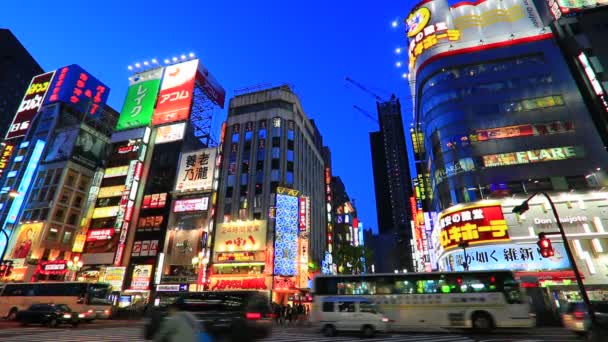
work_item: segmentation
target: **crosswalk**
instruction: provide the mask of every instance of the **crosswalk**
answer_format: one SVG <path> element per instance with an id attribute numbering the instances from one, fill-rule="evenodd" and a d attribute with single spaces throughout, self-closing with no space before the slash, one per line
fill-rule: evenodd
<path id="1" fill-rule="evenodd" d="M 48 341 L 65 342 L 121 342 L 125 341 L 134 342 L 144 342 L 141 327 L 126 327 L 106 329 L 61 328 L 57 329 L 51 329 L 43 327 L 24 327 L 22 328 L 13 328 L 0 330 L 0 341 L 23 342 L 44 342 Z"/>
<path id="2" fill-rule="evenodd" d="M 274 329 L 272 335 L 261 341 L 266 342 L 334 342 L 359 340 L 360 336 L 353 334 L 342 334 L 332 337 L 326 337 L 318 332 L 307 331 L 305 333 L 291 329 Z M 467 337 L 461 336 L 454 334 L 410 334 L 406 335 L 388 334 L 379 334 L 373 338 L 361 340 L 367 342 L 383 342 L 381 341 L 407 342 L 474 342 L 474 340 Z"/>

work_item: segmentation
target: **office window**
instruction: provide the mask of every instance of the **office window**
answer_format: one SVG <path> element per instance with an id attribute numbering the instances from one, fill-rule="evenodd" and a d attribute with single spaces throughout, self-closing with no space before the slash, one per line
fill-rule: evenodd
<path id="1" fill-rule="evenodd" d="M 294 151 L 292 150 L 288 150 L 286 154 L 287 157 L 287 161 L 292 162 L 293 162 L 294 158 Z"/>
<path id="2" fill-rule="evenodd" d="M 278 159 L 272 159 L 271 162 L 271 168 L 274 169 L 279 169 L 280 167 L 280 160 Z"/>
<path id="3" fill-rule="evenodd" d="M 280 157 L 280 148 L 278 147 L 274 147 L 272 148 L 271 157 L 274 159 L 279 159 Z"/>
<path id="4" fill-rule="evenodd" d="M 69 244 L 71 240 L 71 238 L 73 234 L 71 231 L 65 231 L 63 235 L 62 242 L 62 244 Z"/>
<path id="5" fill-rule="evenodd" d="M 280 180 L 280 171 L 278 170 L 274 170 L 274 168 L 271 172 L 271 181 L 274 182 L 279 182 Z"/>
<path id="6" fill-rule="evenodd" d="M 227 187 L 226 190 L 226 195 L 224 196 L 228 197 L 232 197 L 233 193 L 233 187 Z"/>
<path id="7" fill-rule="evenodd" d="M 60 228 L 56 226 L 51 226 L 49 229 L 47 236 L 47 240 L 54 241 L 58 240 Z"/>
<path id="8" fill-rule="evenodd" d="M 64 208 L 60 207 L 57 207 L 53 216 L 53 220 L 57 222 L 63 222 L 65 218 L 66 213 Z"/>

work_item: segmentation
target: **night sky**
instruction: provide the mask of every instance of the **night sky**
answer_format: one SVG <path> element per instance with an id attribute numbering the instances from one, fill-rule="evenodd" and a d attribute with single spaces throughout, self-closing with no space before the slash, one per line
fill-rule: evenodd
<path id="1" fill-rule="evenodd" d="M 351 198 L 355 198 L 360 218 L 366 227 L 376 228 L 376 210 L 368 132 L 378 129 L 377 124 L 354 110 L 355 104 L 375 114 L 375 99 L 343 80 L 348 75 L 387 99 L 392 92 L 401 98 L 406 133 L 411 119 L 408 85 L 401 75 L 405 70 L 396 67 L 395 63 L 400 60 L 394 49 L 406 44 L 402 27 L 395 29 L 391 27 L 391 21 L 405 17 L 415 2 L 409 1 L 278 1 L 158 1 L 108 0 L 100 2 L 80 1 L 44 1 L 38 0 L 20 4 L 4 3 L 0 12 L 0 26 L 10 29 L 46 71 L 74 63 L 80 65 L 111 88 L 109 104 L 120 111 L 128 86 L 128 65 L 154 58 L 161 60 L 193 51 L 227 91 L 227 100 L 234 95 L 234 90 L 262 83 L 293 85 L 309 118 L 314 119 L 332 153 L 334 174 L 342 177 Z M 217 125 L 226 118 L 226 109 L 217 112 Z"/>

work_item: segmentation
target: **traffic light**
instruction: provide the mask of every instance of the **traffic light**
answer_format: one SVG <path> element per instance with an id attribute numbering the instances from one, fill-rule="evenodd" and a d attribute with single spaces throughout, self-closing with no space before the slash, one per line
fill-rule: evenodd
<path id="1" fill-rule="evenodd" d="M 540 233 L 539 236 L 539 240 L 537 243 L 540 249 L 540 253 L 544 258 L 548 258 L 554 256 L 554 252 L 551 241 L 546 237 L 545 233 Z"/>

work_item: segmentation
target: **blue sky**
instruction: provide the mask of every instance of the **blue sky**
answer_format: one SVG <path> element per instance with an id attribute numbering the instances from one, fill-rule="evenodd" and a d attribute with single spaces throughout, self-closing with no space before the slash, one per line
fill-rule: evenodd
<path id="1" fill-rule="evenodd" d="M 87 1 L 39 1 L 28 1 L 28 5 L 3 4 L 0 13 L 0 25 L 11 30 L 46 71 L 74 63 L 79 64 L 111 88 L 109 104 L 120 111 L 128 85 L 127 65 L 155 58 L 160 60 L 184 53 L 194 52 L 227 91 L 227 99 L 233 96 L 235 89 L 262 83 L 291 83 L 301 98 L 306 114 L 317 122 L 325 143 L 332 149 L 334 174 L 342 177 L 349 193 L 354 198 L 365 227 L 377 227 L 368 131 L 377 130 L 377 124 L 358 113 L 351 107 L 355 104 L 375 114 L 375 99 L 343 80 L 347 75 L 387 98 L 393 93 L 402 98 L 406 131 L 411 117 L 407 86 L 395 64 L 399 59 L 393 50 L 405 44 L 403 29 L 393 29 L 390 24 L 394 19 L 405 17 L 415 2 L 387 0 L 377 2 L 363 1 L 241 1 L 156 1 L 108 0 L 94 3 Z M 221 121 L 227 113 L 220 110 Z"/>

